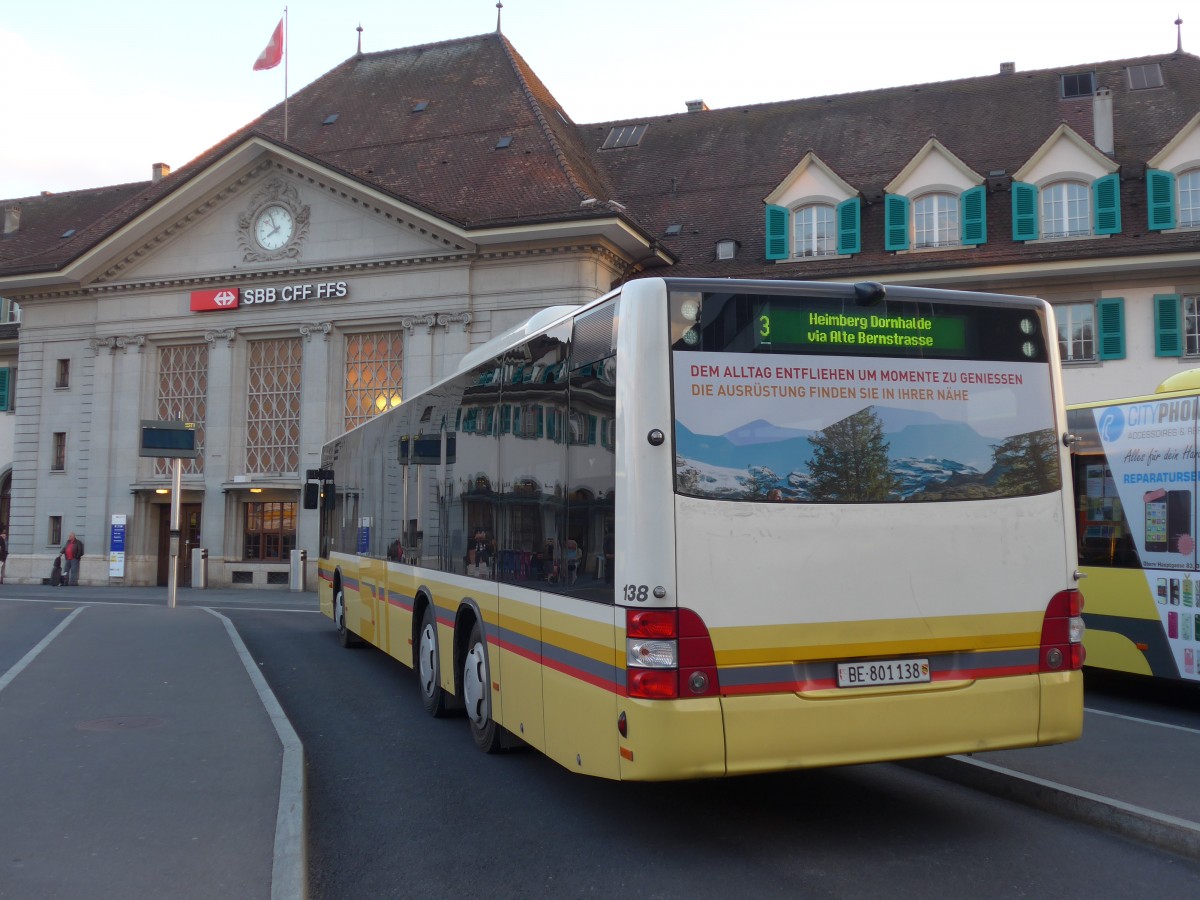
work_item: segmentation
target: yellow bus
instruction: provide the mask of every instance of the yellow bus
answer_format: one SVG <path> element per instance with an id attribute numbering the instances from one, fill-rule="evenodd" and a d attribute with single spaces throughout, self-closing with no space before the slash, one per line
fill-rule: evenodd
<path id="1" fill-rule="evenodd" d="M 1079 737 L 1082 721 L 1082 621 L 1055 329 L 1050 307 L 1038 299 L 858 284 L 656 278 L 634 281 L 582 307 L 548 309 L 466 355 L 458 372 L 326 445 L 305 502 L 321 508 L 319 602 L 345 644 L 363 639 L 414 669 L 425 708 L 433 717 L 463 710 L 476 745 L 492 753 L 519 739 L 574 772 L 624 781 L 696 778 L 1051 744 Z"/>
<path id="2" fill-rule="evenodd" d="M 1068 428 L 1071 433 L 1079 558 L 1086 580 L 1080 584 L 1088 606 L 1085 615 L 1087 665 L 1095 667 L 1185 681 L 1200 681 L 1200 572 L 1196 549 L 1197 434 L 1200 370 L 1189 370 L 1167 378 L 1154 394 L 1068 407 Z"/>

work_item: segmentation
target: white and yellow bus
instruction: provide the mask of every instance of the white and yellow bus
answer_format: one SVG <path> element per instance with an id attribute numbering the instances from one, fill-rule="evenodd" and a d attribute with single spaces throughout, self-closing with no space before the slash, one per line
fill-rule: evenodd
<path id="1" fill-rule="evenodd" d="M 1054 323 L 1048 305 L 1036 299 L 894 287 L 765 281 L 644 279 L 578 308 L 548 310 L 469 354 L 456 374 L 325 446 L 317 477 L 321 494 L 320 602 L 345 643 L 363 639 L 415 669 L 424 705 L 433 716 L 464 708 L 475 743 L 495 752 L 515 737 L 573 771 L 613 779 L 652 780 L 706 777 L 1050 744 L 1078 738 L 1082 721 L 1080 596 Z"/>
<path id="2" fill-rule="evenodd" d="M 1189 370 L 1168 378 L 1154 394 L 1068 407 L 1068 428 L 1074 436 L 1072 447 L 1079 558 L 1086 580 L 1080 584 L 1087 603 L 1087 665 L 1174 680 L 1200 681 L 1200 560 L 1197 555 L 1197 480 L 1200 455 L 1196 424 L 1200 411 L 1200 370 Z"/>

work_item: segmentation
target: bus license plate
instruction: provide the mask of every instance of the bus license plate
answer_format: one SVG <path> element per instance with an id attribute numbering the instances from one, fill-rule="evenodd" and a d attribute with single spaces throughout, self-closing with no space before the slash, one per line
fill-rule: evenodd
<path id="1" fill-rule="evenodd" d="M 874 686 L 930 682 L 930 674 L 928 659 L 904 659 L 902 660 L 885 660 L 845 663 L 838 663 L 838 687 Z"/>

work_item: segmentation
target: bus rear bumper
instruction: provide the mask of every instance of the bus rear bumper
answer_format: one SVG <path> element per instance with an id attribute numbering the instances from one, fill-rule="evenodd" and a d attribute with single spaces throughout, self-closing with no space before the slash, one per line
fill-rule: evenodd
<path id="1" fill-rule="evenodd" d="M 807 694 L 736 697 L 722 699 L 727 738 L 727 769 L 729 774 L 861 763 L 1025 747 L 1064 742 L 1078 738 L 1082 729 L 1082 675 L 1078 672 L 1033 674 L 905 688 L 828 690 Z"/>
<path id="2" fill-rule="evenodd" d="M 724 697 L 719 700 L 646 701 L 624 700 L 620 706 L 628 715 L 629 736 L 621 741 L 621 778 L 625 780 L 656 780 L 710 777 L 948 755 L 1062 743 L 1081 736 L 1083 713 L 1082 673 L 1077 671 L 903 687 L 830 690 L 810 693 Z"/>

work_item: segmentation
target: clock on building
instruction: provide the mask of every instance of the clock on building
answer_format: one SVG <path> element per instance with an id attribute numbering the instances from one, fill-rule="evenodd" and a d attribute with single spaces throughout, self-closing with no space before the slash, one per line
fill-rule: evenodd
<path id="1" fill-rule="evenodd" d="M 254 224 L 254 235 L 259 245 L 266 251 L 276 251 L 286 246 L 291 240 L 294 233 L 295 221 L 292 212 L 285 206 L 273 204 L 264 208 L 258 215 Z"/>

